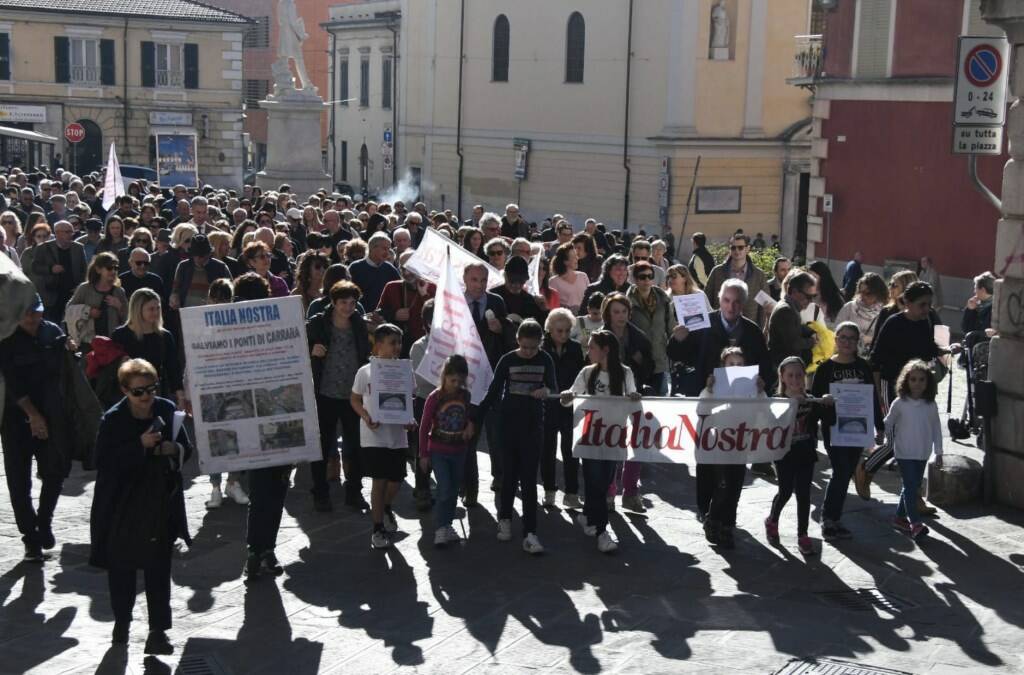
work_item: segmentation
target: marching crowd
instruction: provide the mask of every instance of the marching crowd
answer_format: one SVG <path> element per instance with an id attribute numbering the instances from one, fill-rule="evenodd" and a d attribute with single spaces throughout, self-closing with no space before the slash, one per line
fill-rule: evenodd
<path id="1" fill-rule="evenodd" d="M 918 494 L 927 461 L 941 462 L 942 434 L 935 398 L 945 356 L 959 348 L 935 343 L 937 289 L 908 270 L 886 280 L 851 260 L 840 286 L 823 260 L 800 266 L 778 252 L 771 272 L 760 270 L 750 255 L 767 244 L 740 231 L 730 237 L 726 260 L 716 261 L 703 234 L 693 234 L 690 260 L 677 262 L 675 240 L 613 230 L 590 218 L 579 228 L 557 213 L 539 224 L 527 222 L 512 203 L 501 216 L 477 206 L 463 223 L 450 210 L 432 211 L 423 203 L 377 203 L 325 191 L 302 197 L 283 184 L 278 191 L 162 188 L 139 181 L 105 210 L 100 176 L 12 169 L 0 178 L 0 251 L 32 281 L 39 295 L 0 344 L 0 363 L 6 383 L 2 438 L 6 478 L 27 561 L 42 561 L 55 542 L 51 521 L 73 459 L 96 471 L 90 561 L 108 570 L 115 642 L 126 642 L 135 594 L 135 570 L 145 571 L 151 653 L 168 651 L 170 563 L 175 540 L 189 541 L 180 470 L 194 450 L 178 411 L 189 412 L 179 309 L 297 294 L 304 306 L 323 457 L 309 466 L 313 509 L 332 511 L 332 485 L 341 479 L 344 506 L 370 514 L 372 548 L 388 548 L 399 525 L 391 506 L 411 470 L 416 509 L 433 512 L 433 543 L 441 548 L 460 539 L 452 524 L 458 499 L 468 508 L 479 508 L 478 442 L 486 438 L 501 541 L 511 541 L 515 499 L 520 497 L 520 546 L 529 554 L 543 553 L 536 510 L 558 502 L 557 459 L 562 459 L 561 503 L 603 554 L 618 549 L 607 515 L 617 507 L 643 513 L 643 464 L 572 457 L 572 403 L 575 396 L 711 396 L 716 367 L 757 365 L 759 395 L 792 398 L 797 408 L 790 451 L 774 465 L 754 465 L 753 472 L 776 478 L 779 490 L 763 523 L 766 539 L 778 543 L 787 501 L 796 497 L 796 545 L 805 556 L 816 553 L 810 534 L 810 489 L 820 433 L 832 469 L 822 508 L 821 537 L 828 542 L 852 537 L 841 518 L 850 482 L 868 499 L 872 474 L 895 457 L 904 485 L 892 524 L 916 540 L 928 532 L 924 519 L 932 511 Z M 366 409 L 371 358 L 423 360 L 429 346 L 436 286 L 405 267 L 430 228 L 480 258 L 463 270 L 464 295 L 495 377 L 483 401 L 473 406 L 466 385 L 471 366 L 462 355 L 449 356 L 437 383 L 416 377 L 414 426 L 378 424 Z M 281 466 L 222 476 L 211 475 L 211 510 L 227 499 L 248 506 L 246 577 L 282 574 L 274 549 L 293 467 Z M 697 465 L 696 511 L 710 545 L 731 549 L 746 465 Z M 837 447 L 829 439 L 835 416 L 830 383 L 868 383 L 875 388 L 876 448 Z M 963 332 L 989 330 L 994 276 L 981 274 L 964 314 Z M 711 327 L 692 331 L 677 322 L 673 296 L 704 293 Z M 489 264 L 504 273 L 504 284 L 488 290 Z M 32 459 L 40 482 L 37 507 L 32 501 Z M 534 280 L 529 262 L 541 258 Z"/>

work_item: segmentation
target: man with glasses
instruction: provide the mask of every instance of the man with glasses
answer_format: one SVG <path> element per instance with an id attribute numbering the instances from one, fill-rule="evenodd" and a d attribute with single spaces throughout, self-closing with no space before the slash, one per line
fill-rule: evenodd
<path id="1" fill-rule="evenodd" d="M 816 278 L 807 272 L 798 272 L 790 278 L 785 297 L 776 304 L 769 319 L 767 332 L 769 353 L 776 368 L 786 357 L 797 356 L 803 359 L 805 363 L 809 363 L 812 349 L 818 340 L 813 330 L 804 325 L 800 313 L 813 302 L 817 295 Z"/>
<path id="2" fill-rule="evenodd" d="M 75 290 L 85 279 L 87 266 L 84 247 L 73 240 L 74 236 L 73 226 L 67 221 L 58 221 L 54 227 L 54 239 L 39 246 L 32 263 L 32 273 L 41 280 L 42 287 L 38 289 L 43 297 L 47 319 L 55 323 L 60 323 L 63 319 L 65 306 Z"/>
<path id="3" fill-rule="evenodd" d="M 561 245 L 572 241 L 574 234 L 572 224 L 565 220 L 560 220 L 555 227 L 556 235 L 558 244 Z"/>
<path id="4" fill-rule="evenodd" d="M 154 291 L 163 298 L 164 294 L 164 284 L 160 276 L 150 271 L 151 261 L 151 256 L 144 248 L 138 247 L 132 250 L 129 256 L 128 263 L 129 269 L 118 276 L 122 287 L 129 299 L 134 292 L 140 288 L 148 288 Z"/>
<path id="5" fill-rule="evenodd" d="M 732 278 L 744 281 L 749 292 L 743 310 L 744 316 L 760 325 L 764 324 L 766 316 L 756 299 L 758 293 L 763 292 L 767 294 L 769 290 L 765 274 L 749 259 L 750 239 L 748 235 L 738 232 L 730 238 L 729 246 L 730 254 L 728 259 L 713 269 L 708 277 L 705 291 L 714 308 L 718 307 L 719 290 L 726 279 Z"/>

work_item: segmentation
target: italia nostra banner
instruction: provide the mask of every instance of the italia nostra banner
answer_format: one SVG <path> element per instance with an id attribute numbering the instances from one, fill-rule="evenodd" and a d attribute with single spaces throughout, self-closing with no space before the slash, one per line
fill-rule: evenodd
<path id="1" fill-rule="evenodd" d="M 724 399 L 700 398 L 646 398 L 635 401 L 622 397 L 575 397 L 574 402 L 573 456 L 581 458 L 606 460 L 694 464 L 743 464 L 769 462 L 781 459 L 789 450 L 796 407 L 786 398 Z"/>

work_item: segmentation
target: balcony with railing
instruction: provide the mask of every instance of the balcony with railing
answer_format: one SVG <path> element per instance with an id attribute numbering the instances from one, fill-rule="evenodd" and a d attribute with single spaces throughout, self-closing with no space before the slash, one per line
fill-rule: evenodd
<path id="1" fill-rule="evenodd" d="M 96 66 L 71 65 L 70 70 L 70 78 L 72 83 L 79 84 L 99 84 L 100 80 L 100 68 Z"/>
<path id="2" fill-rule="evenodd" d="M 786 81 L 791 84 L 799 86 L 807 86 L 812 84 L 822 75 L 825 51 L 821 34 L 814 35 L 795 35 L 795 52 L 791 77 Z"/>
<path id="3" fill-rule="evenodd" d="M 155 74 L 155 82 L 158 87 L 179 88 L 183 87 L 183 72 L 179 70 L 156 69 Z"/>

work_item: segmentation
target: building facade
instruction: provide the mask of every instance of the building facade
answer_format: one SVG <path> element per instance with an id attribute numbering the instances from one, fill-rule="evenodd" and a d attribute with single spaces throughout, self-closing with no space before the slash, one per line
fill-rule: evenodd
<path id="1" fill-rule="evenodd" d="M 376 0 L 333 7 L 324 27 L 330 37 L 332 86 L 328 93 L 333 102 L 328 117 L 328 170 L 342 189 L 367 194 L 380 194 L 395 182 L 396 172 L 394 161 L 394 129 L 398 127 L 398 98 L 400 94 L 396 70 L 401 30 L 401 0 Z"/>
<path id="2" fill-rule="evenodd" d="M 790 72 L 792 36 L 809 32 L 813 10 L 810 0 L 647 0 L 640 2 L 597 0 L 587 3 L 432 0 L 402 2 L 397 59 L 397 176 L 411 176 L 430 203 L 467 212 L 477 202 L 496 209 L 516 200 L 529 218 L 540 219 L 558 211 L 576 221 L 593 215 L 612 228 L 657 230 L 663 222 L 680 232 L 698 158 L 700 163 L 686 227 L 722 239 L 737 228 L 795 239 L 803 213 L 809 168 L 810 94 L 785 85 Z M 387 187 L 387 172 L 378 171 L 381 139 L 367 133 L 370 193 Z M 336 49 L 349 48 L 349 96 L 360 96 L 358 64 L 363 60 L 339 34 Z M 371 45 L 369 74 L 370 110 L 381 107 L 374 97 L 384 75 Z M 350 141 L 345 166 L 359 165 L 352 143 L 362 146 L 361 136 Z M 357 4 L 371 14 L 385 3 L 365 2 Z M 385 48 L 387 33 L 379 30 L 372 38 Z"/>
<path id="3" fill-rule="evenodd" d="M 43 0 L 8 0 L 0 2 L 0 122 L 62 138 L 67 124 L 78 121 L 86 130 L 83 142 L 64 145 L 61 164 L 81 174 L 104 166 L 110 142 L 116 143 L 120 163 L 155 167 L 156 133 L 196 134 L 197 162 L 201 182 L 234 187 L 242 184 L 243 158 L 242 131 L 242 34 L 249 22 L 245 17 L 186 0 L 93 0 L 86 9 L 60 8 Z"/>
<path id="4" fill-rule="evenodd" d="M 802 44 L 797 60 L 799 71 L 791 82 L 814 91 L 813 158 L 808 208 L 810 254 L 842 262 L 861 250 L 870 269 L 885 270 L 914 265 L 921 256 L 930 256 L 943 277 L 943 304 L 958 309 L 972 292 L 972 277 L 992 267 L 991 253 L 999 212 L 971 185 L 967 156 L 951 154 L 954 88 L 958 35 L 999 36 L 1002 32 L 981 20 L 979 0 L 839 0 L 825 15 L 825 28 L 819 45 Z M 979 157 L 978 174 L 993 191 L 999 194 L 1006 155 Z M 823 213 L 823 196 L 832 195 L 833 213 Z"/>

